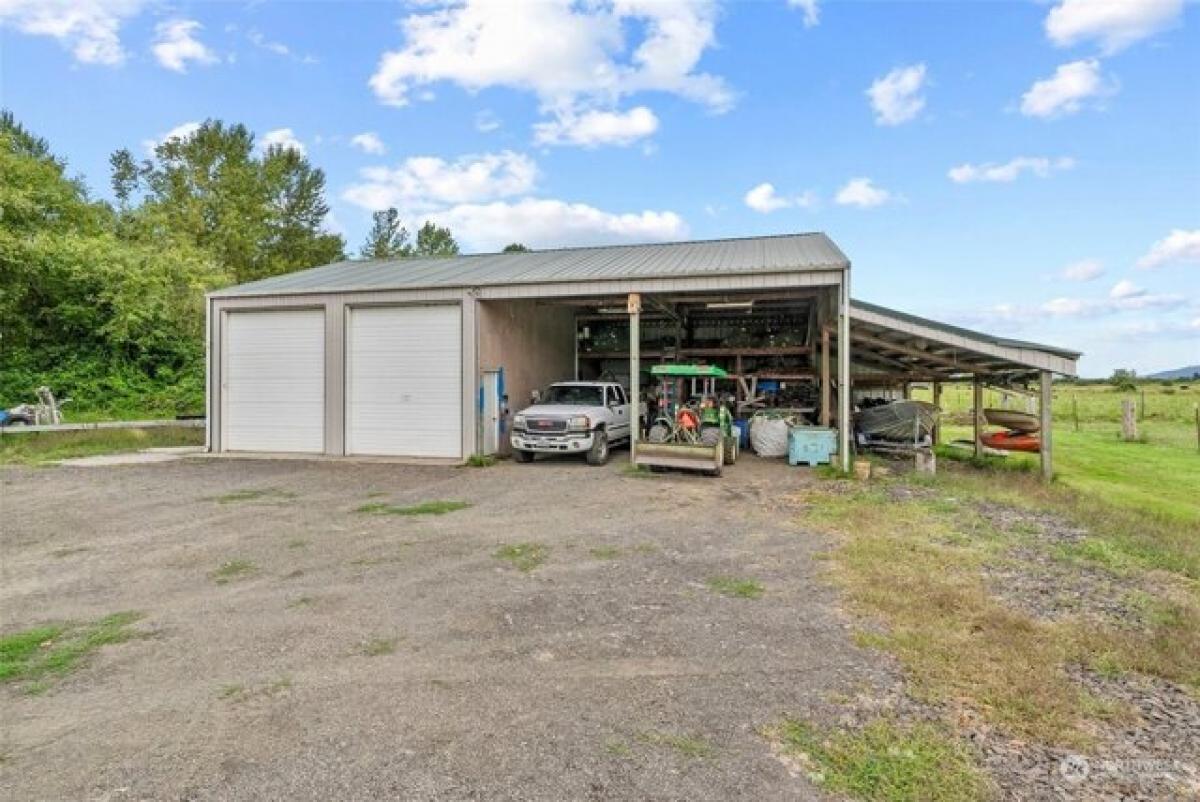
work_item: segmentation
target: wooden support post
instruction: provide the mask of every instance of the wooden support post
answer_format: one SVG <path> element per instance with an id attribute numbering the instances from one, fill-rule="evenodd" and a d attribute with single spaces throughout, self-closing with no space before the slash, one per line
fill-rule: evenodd
<path id="1" fill-rule="evenodd" d="M 1136 403 L 1131 399 L 1126 399 L 1122 401 L 1122 436 L 1125 441 L 1135 441 L 1138 437 L 1137 425 L 1135 413 Z"/>
<path id="2" fill-rule="evenodd" d="M 739 378 L 735 386 L 735 406 L 734 404 L 735 413 L 740 412 L 742 403 L 747 400 L 742 393 L 742 389 L 745 385 L 743 381 Z M 744 375 L 743 355 L 739 353 L 735 358 L 735 374 L 739 377 Z"/>
<path id="3" fill-rule="evenodd" d="M 1040 459 L 1043 478 L 1048 481 L 1053 478 L 1053 454 L 1052 409 L 1053 398 L 1052 391 L 1052 373 L 1048 371 L 1040 371 Z"/>
<path id="4" fill-rule="evenodd" d="M 1075 432 L 1079 432 L 1079 421 L 1077 403 L 1077 396 L 1072 393 L 1072 411 L 1073 427 Z"/>
<path id="5" fill-rule="evenodd" d="M 941 406 L 941 402 L 942 386 L 941 382 L 935 381 L 932 384 L 932 403 L 940 412 Z M 932 439 L 935 446 L 940 444 L 941 427 L 939 414 L 938 419 L 933 428 Z"/>
<path id="6" fill-rule="evenodd" d="M 831 422 L 831 414 L 832 394 L 830 364 L 830 331 L 822 326 L 821 334 L 820 415 L 820 426 L 828 428 Z"/>
<path id="7" fill-rule="evenodd" d="M 973 436 L 974 446 L 974 452 L 977 457 L 981 457 L 983 453 L 982 433 L 983 427 L 983 385 L 976 374 L 973 378 L 972 393 Z"/>
<path id="8" fill-rule="evenodd" d="M 1196 426 L 1197 450 L 1200 453 L 1200 403 L 1194 404 L 1194 414 Z"/>

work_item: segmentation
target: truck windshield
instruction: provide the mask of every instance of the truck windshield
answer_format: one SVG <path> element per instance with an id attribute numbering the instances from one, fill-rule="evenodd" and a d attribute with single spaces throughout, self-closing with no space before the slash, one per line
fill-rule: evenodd
<path id="1" fill-rule="evenodd" d="M 540 403 L 550 405 L 602 406 L 602 388 L 593 386 L 551 385 L 548 389 Z"/>

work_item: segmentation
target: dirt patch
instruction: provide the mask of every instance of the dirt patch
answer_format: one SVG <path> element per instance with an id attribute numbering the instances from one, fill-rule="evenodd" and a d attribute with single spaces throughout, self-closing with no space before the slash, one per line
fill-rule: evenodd
<path id="1" fill-rule="evenodd" d="M 825 538 L 798 530 L 781 508 L 809 472 L 746 457 L 718 480 L 669 473 L 644 482 L 627 480 L 619 454 L 611 465 L 596 469 L 574 461 L 503 462 L 487 469 L 296 461 L 188 460 L 107 470 L 70 468 L 0 470 L 5 498 L 0 596 L 7 631 L 136 608 L 157 636 L 106 646 L 84 667 L 36 698 L 0 686 L 6 720 L 0 752 L 0 797 L 49 799 L 655 799 L 816 798 L 817 789 L 776 760 L 758 731 L 785 713 L 821 719 L 830 699 L 901 682 L 887 657 L 855 646 L 835 593 L 820 577 L 816 554 L 828 548 Z M 355 510 L 374 501 L 406 509 L 439 498 L 471 504 L 444 515 L 366 515 Z M 752 578 L 767 589 L 758 599 L 730 598 L 708 590 L 710 577 Z M 527 573 L 494 556 L 505 544 L 544 545 L 542 563 Z M 248 490 L 271 488 L 287 498 L 245 498 Z M 254 567 L 217 582 L 226 564 Z"/>
<path id="2" fill-rule="evenodd" d="M 1127 626 L 1138 625 L 1140 612 L 1133 600 L 1142 587 L 1141 581 L 1132 575 L 1119 575 L 1100 567 L 1068 559 L 1063 548 L 1081 544 L 1088 536 L 1087 530 L 1071 524 L 1056 516 L 994 504 L 977 504 L 977 509 L 982 516 L 1016 541 L 1002 556 L 983 567 L 991 593 L 1036 618 L 1052 621 L 1066 616 L 1092 617 Z"/>
<path id="3" fill-rule="evenodd" d="M 1200 793 L 1200 705 L 1194 697 L 1174 684 L 1148 677 L 1107 678 L 1078 667 L 1070 667 L 1069 674 L 1101 704 L 1109 706 L 1112 723 L 1096 729 L 1098 744 L 1086 755 L 1070 750 L 1010 740 L 998 733 L 979 726 L 970 731 L 988 770 L 1010 798 L 1039 799 L 1195 799 Z"/>

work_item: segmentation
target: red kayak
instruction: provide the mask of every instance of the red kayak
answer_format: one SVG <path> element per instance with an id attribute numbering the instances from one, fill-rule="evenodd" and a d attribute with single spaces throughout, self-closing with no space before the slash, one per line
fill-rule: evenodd
<path id="1" fill-rule="evenodd" d="M 986 433 L 981 436 L 982 443 L 988 447 L 999 450 L 1014 451 L 1036 453 L 1040 452 L 1040 437 L 1035 433 L 1025 433 L 1014 431 L 1000 431 L 998 432 Z"/>

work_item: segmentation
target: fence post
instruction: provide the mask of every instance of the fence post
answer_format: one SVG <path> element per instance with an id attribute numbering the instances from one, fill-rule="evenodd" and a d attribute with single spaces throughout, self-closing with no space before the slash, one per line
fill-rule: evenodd
<path id="1" fill-rule="evenodd" d="M 1138 421 L 1144 421 L 1146 405 L 1145 400 L 1145 387 L 1140 388 L 1140 405 L 1137 411 L 1138 415 L 1137 417 Z"/>
<path id="2" fill-rule="evenodd" d="M 1073 427 L 1075 432 L 1079 432 L 1079 422 L 1077 404 L 1077 396 L 1072 393 L 1072 411 Z"/>
<path id="3" fill-rule="evenodd" d="M 1124 399 L 1122 402 L 1122 436 L 1125 441 L 1133 441 L 1137 439 L 1137 426 L 1135 414 L 1135 402 L 1131 399 Z"/>

